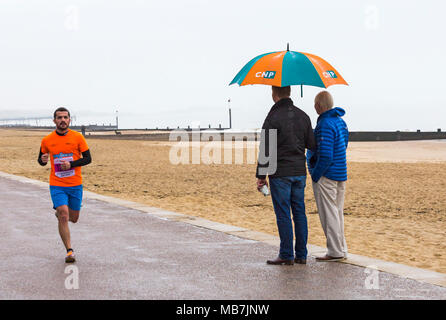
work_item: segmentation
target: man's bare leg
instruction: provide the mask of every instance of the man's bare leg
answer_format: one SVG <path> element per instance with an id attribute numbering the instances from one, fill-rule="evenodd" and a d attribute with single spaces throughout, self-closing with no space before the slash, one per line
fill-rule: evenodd
<path id="1" fill-rule="evenodd" d="M 68 224 L 69 218 L 69 210 L 67 205 L 63 205 L 56 208 L 56 215 L 58 219 L 58 227 L 60 236 L 67 250 L 71 248 L 71 243 L 70 232 Z"/>
<path id="2" fill-rule="evenodd" d="M 80 211 L 76 210 L 71 210 L 73 209 L 68 208 L 69 212 L 69 221 L 73 223 L 76 223 L 78 221 L 79 217 L 79 215 Z"/>

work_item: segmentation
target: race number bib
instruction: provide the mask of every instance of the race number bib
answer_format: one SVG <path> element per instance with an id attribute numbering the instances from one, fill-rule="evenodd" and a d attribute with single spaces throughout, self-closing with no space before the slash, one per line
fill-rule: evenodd
<path id="1" fill-rule="evenodd" d="M 58 178 L 63 178 L 70 177 L 75 175 L 75 171 L 74 168 L 67 170 L 63 171 L 60 164 L 64 161 L 69 161 L 67 162 L 73 161 L 73 154 L 71 153 L 67 154 L 61 153 L 53 155 L 54 162 L 54 166 L 55 174 Z"/>

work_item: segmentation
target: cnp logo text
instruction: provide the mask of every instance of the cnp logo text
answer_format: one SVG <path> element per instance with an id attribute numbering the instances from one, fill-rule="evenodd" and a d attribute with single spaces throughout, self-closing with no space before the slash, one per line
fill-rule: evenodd
<path id="1" fill-rule="evenodd" d="M 258 72 L 254 75 L 258 78 L 273 79 L 274 79 L 276 72 L 274 71 L 266 71 L 264 72 Z"/>
<path id="2" fill-rule="evenodd" d="M 337 78 L 337 76 L 335 72 L 333 71 L 325 71 L 324 73 L 323 71 L 323 76 L 326 78 L 333 78 L 333 79 Z"/>

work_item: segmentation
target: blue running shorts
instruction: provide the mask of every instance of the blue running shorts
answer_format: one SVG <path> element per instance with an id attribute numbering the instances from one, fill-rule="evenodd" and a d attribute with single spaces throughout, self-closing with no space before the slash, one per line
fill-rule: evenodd
<path id="1" fill-rule="evenodd" d="M 50 186 L 50 191 L 51 197 L 53 204 L 54 209 L 62 205 L 67 205 L 71 209 L 76 211 L 80 211 L 82 204 L 83 189 L 82 185 L 78 185 L 80 186 L 68 187 L 54 186 Z"/>

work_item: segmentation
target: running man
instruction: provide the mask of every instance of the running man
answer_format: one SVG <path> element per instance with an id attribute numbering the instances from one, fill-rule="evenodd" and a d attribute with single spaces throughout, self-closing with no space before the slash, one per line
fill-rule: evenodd
<path id="1" fill-rule="evenodd" d="M 82 185 L 81 166 L 91 163 L 91 157 L 89 149 L 85 139 L 80 133 L 69 129 L 70 119 L 70 112 L 65 108 L 61 107 L 55 110 L 53 122 L 56 124 L 56 130 L 42 139 L 38 160 L 40 166 L 45 166 L 50 158 L 51 164 L 51 171 L 49 180 L 51 197 L 58 221 L 58 227 L 61 238 L 67 251 L 65 262 L 70 263 L 75 262 L 74 252 L 71 246 L 70 232 L 68 222 L 77 223 L 81 207 L 83 190 Z"/>

